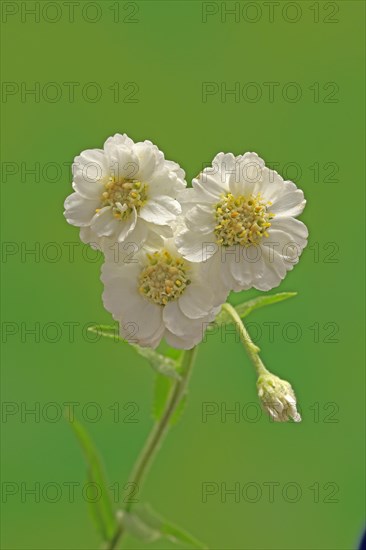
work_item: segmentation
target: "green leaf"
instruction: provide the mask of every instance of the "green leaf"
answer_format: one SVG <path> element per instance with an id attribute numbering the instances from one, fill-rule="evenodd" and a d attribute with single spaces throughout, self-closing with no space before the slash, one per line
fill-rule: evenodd
<path id="1" fill-rule="evenodd" d="M 88 331 L 99 335 L 104 337 L 113 339 L 115 342 L 119 342 L 128 343 L 126 340 L 122 339 L 119 335 L 118 326 L 116 325 L 95 325 L 88 327 Z"/>
<path id="2" fill-rule="evenodd" d="M 153 411 L 153 417 L 156 421 L 160 420 L 163 414 L 167 404 L 173 385 L 173 381 L 167 378 L 160 375 L 157 375 L 155 382 L 154 390 Z M 187 401 L 187 395 L 184 395 L 175 410 L 170 420 L 169 424 L 172 426 L 176 424 L 179 420 L 185 408 Z"/>
<path id="3" fill-rule="evenodd" d="M 295 292 L 284 292 L 271 295 L 265 295 L 242 303 L 235 306 L 236 311 L 242 319 L 246 317 L 253 311 L 262 307 L 276 303 L 287 299 L 295 296 L 298 294 Z M 233 322 L 232 317 L 223 309 L 216 318 L 215 323 L 213 324 L 231 323 Z"/>
<path id="4" fill-rule="evenodd" d="M 118 523 L 113 508 L 112 500 L 107 486 L 102 465 L 100 459 L 92 441 L 85 429 L 74 417 L 71 420 L 69 411 L 67 409 L 66 416 L 72 428 L 83 451 L 87 466 L 87 476 L 89 482 L 95 484 L 99 491 L 96 495 L 96 502 L 90 502 L 91 499 L 89 499 L 90 510 L 96 526 L 104 541 L 110 540 L 113 536 L 118 527 Z"/>
<path id="5" fill-rule="evenodd" d="M 157 372 L 165 376 L 179 381 L 181 377 L 177 371 L 178 364 L 176 360 L 159 353 L 150 348 L 142 347 L 136 344 L 128 342 L 119 336 L 117 326 L 103 325 L 95 325 L 88 328 L 89 331 L 104 337 L 112 339 L 117 342 L 128 344 L 141 356 L 148 360 L 151 367 Z"/>
<path id="6" fill-rule="evenodd" d="M 134 349 L 143 357 L 147 359 L 154 370 L 158 373 L 172 379 L 179 380 L 182 379 L 177 370 L 177 362 L 172 359 L 161 354 L 152 349 L 148 348 L 144 348 L 135 344 L 131 344 Z"/>
<path id="7" fill-rule="evenodd" d="M 188 399 L 186 394 L 181 399 L 181 400 L 173 414 L 170 420 L 170 425 L 174 425 L 177 424 L 187 404 Z"/>
<path id="8" fill-rule="evenodd" d="M 124 525 L 129 532 L 136 537 L 140 538 L 146 542 L 151 542 L 159 539 L 164 538 L 172 542 L 190 546 L 202 550 L 208 547 L 181 528 L 171 523 L 164 519 L 151 509 L 151 507 L 145 504 L 136 508 L 133 513 L 125 513 L 123 519 Z"/>
<path id="9" fill-rule="evenodd" d="M 172 380 L 164 376 L 157 374 L 155 380 L 154 388 L 153 409 L 153 416 L 156 421 L 160 420 L 163 413 L 173 384 Z"/>
<path id="10" fill-rule="evenodd" d="M 181 361 L 182 356 L 184 352 L 184 350 L 171 347 L 163 340 L 159 346 L 158 348 L 159 352 L 163 354 L 163 355 L 171 358 L 178 362 Z"/>
<path id="11" fill-rule="evenodd" d="M 241 318 L 244 318 L 248 315 L 253 311 L 262 307 L 283 301 L 297 295 L 297 292 L 284 292 L 271 295 L 261 296 L 252 300 L 240 304 L 235 307 Z"/>
<path id="12" fill-rule="evenodd" d="M 151 526 L 146 522 L 141 519 L 137 514 L 129 512 L 124 512 L 122 517 L 122 521 L 125 528 L 128 533 L 137 539 L 141 540 L 146 543 L 150 543 L 155 541 L 161 538 L 161 534 L 158 530 Z"/>

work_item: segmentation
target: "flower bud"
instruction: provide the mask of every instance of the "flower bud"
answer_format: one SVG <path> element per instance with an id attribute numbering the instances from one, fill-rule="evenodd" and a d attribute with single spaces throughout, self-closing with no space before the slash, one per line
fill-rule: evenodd
<path id="1" fill-rule="evenodd" d="M 263 407 L 275 422 L 285 422 L 291 419 L 296 422 L 301 422 L 301 417 L 296 408 L 296 399 L 295 394 L 290 383 L 268 372 L 260 375 L 257 382 L 258 394 Z"/>

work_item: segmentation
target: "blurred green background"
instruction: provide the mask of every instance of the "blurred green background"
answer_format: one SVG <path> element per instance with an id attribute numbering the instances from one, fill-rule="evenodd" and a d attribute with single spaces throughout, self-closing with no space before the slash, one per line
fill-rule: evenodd
<path id="1" fill-rule="evenodd" d="M 152 423 L 151 410 L 154 375 L 148 365 L 130 349 L 110 341 L 95 341 L 86 332 L 87 324 L 112 320 L 101 304 L 100 259 L 78 242 L 78 230 L 64 222 L 63 201 L 71 191 L 70 161 L 85 148 L 101 147 L 106 137 L 123 131 L 136 140 L 150 139 L 186 169 L 188 182 L 218 151 L 255 151 L 304 190 L 308 203 L 302 219 L 310 229 L 310 243 L 299 264 L 280 286 L 280 290 L 298 290 L 298 297 L 253 313 L 247 322 L 269 368 L 294 384 L 303 416 L 302 424 L 275 425 L 258 412 L 254 371 L 234 336 L 211 335 L 200 347 L 185 414 L 167 438 L 139 498 L 216 549 L 307 549 L 347 550 L 357 548 L 363 530 L 364 510 L 364 464 L 363 303 L 363 250 L 361 244 L 364 217 L 363 130 L 363 2 L 231 2 L 161 1 L 113 2 L 75 2 L 73 16 L 65 2 L 2 2 L 3 129 L 2 162 L 3 293 L 2 442 L 2 544 L 4 549 L 96 549 L 100 545 L 81 492 L 86 478 L 84 461 L 70 428 L 59 415 L 64 402 L 77 402 L 75 412 L 88 429 L 103 456 L 111 486 L 120 493 Z M 124 548 L 172 548 L 170 542 L 147 545 L 126 537 Z M 201 421 L 204 403 L 216 403 L 218 412 Z M 202 502 L 202 486 L 210 481 L 217 492 Z M 223 490 L 235 486 L 242 491 L 238 502 Z M 232 295 L 233 304 L 259 294 Z M 240 417 L 225 414 L 225 409 L 239 408 Z M 70 484 L 75 484 L 75 498 L 69 499 Z M 240 96 L 224 94 L 236 86 Z M 274 499 L 269 498 L 270 483 L 274 483 Z M 208 82 L 211 95 L 201 95 Z M 24 93 L 34 87 L 37 95 Z"/>

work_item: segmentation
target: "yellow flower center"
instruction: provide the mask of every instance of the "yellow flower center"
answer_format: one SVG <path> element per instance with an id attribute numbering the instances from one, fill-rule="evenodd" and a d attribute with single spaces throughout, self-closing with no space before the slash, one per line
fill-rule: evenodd
<path id="1" fill-rule="evenodd" d="M 152 254 L 147 254 L 147 265 L 142 271 L 139 278 L 139 292 L 150 301 L 159 305 L 164 305 L 179 298 L 191 282 L 187 276 L 188 267 L 184 259 L 177 257 L 173 257 L 166 249 Z"/>
<path id="2" fill-rule="evenodd" d="M 268 237 L 268 229 L 271 225 L 270 221 L 275 215 L 267 210 L 271 203 L 263 200 L 260 194 L 247 196 L 241 195 L 235 197 L 230 193 L 222 196 L 221 201 L 215 205 L 215 215 L 217 223 L 214 230 L 217 238 L 217 244 L 224 246 L 243 245 L 241 246 L 258 245 L 263 237 Z"/>
<path id="3" fill-rule="evenodd" d="M 111 176 L 105 186 L 105 190 L 102 195 L 102 203 L 101 208 L 111 205 L 114 217 L 121 220 L 129 219 L 134 207 L 138 213 L 140 209 L 147 201 L 147 185 L 141 182 L 133 180 L 121 178 L 116 178 Z M 97 213 L 100 209 L 96 209 Z"/>

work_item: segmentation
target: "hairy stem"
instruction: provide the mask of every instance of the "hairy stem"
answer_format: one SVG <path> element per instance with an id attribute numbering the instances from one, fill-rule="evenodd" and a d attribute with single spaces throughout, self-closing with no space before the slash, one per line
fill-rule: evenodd
<path id="1" fill-rule="evenodd" d="M 240 336 L 241 341 L 243 344 L 246 351 L 256 370 L 258 375 L 267 373 L 268 372 L 263 363 L 259 355 L 260 348 L 255 345 L 251 339 L 249 334 L 242 320 L 234 307 L 230 303 L 225 303 L 222 307 L 232 318 Z"/>
<path id="2" fill-rule="evenodd" d="M 196 356 L 197 347 L 184 352 L 180 369 L 181 379 L 175 382 L 173 386 L 162 416 L 154 425 L 142 450 L 136 462 L 129 480 L 132 483 L 140 489 L 144 479 L 153 460 L 160 447 L 164 437 L 169 429 L 170 421 L 173 415 L 185 394 Z M 112 538 L 104 548 L 107 550 L 114 550 L 120 542 L 125 533 L 122 518 L 120 526 Z M 125 512 L 130 512 L 134 502 L 128 502 L 125 508 Z"/>

